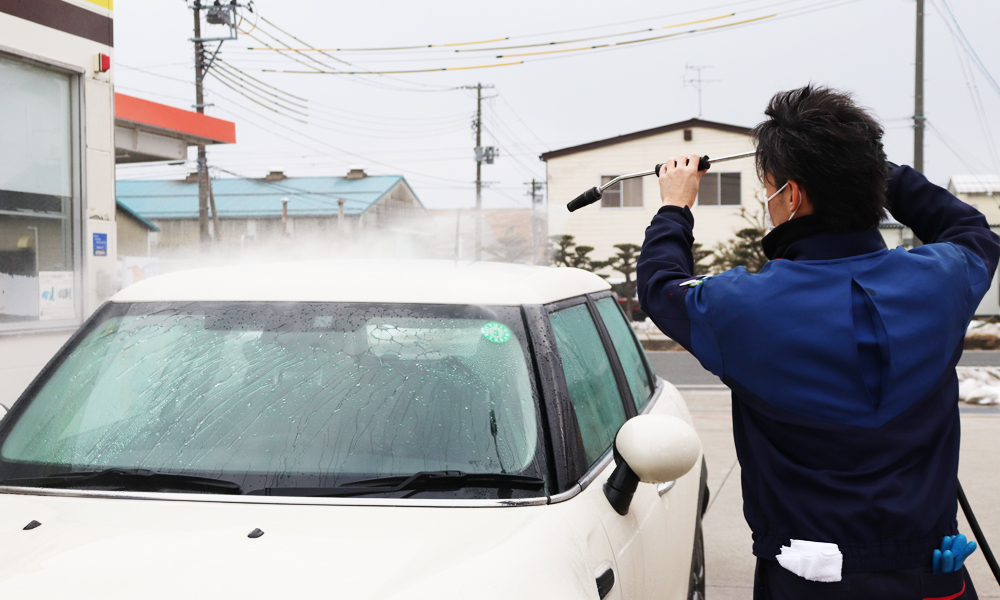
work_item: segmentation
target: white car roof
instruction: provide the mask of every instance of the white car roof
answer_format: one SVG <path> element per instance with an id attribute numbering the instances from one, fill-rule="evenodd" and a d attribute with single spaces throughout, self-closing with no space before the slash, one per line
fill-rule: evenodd
<path id="1" fill-rule="evenodd" d="M 150 278 L 136 283 L 122 290 L 112 298 L 112 302 L 218 301 L 363 302 L 429 304 L 502 305 L 543 304 L 567 298 L 610 289 L 610 285 L 600 277 L 581 269 L 544 267 L 499 263 L 414 260 L 331 260 L 281 263 L 249 264 L 182 271 Z"/>

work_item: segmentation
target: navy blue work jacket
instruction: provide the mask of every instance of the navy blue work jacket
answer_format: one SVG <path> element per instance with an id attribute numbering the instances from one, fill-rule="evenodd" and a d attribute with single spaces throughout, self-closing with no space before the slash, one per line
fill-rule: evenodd
<path id="1" fill-rule="evenodd" d="M 829 231 L 815 214 L 794 219 L 776 228 L 765 238 L 764 249 L 772 258 L 757 275 L 740 267 L 692 284 L 693 215 L 687 208 L 663 207 L 647 229 L 637 269 L 639 305 L 665 334 L 677 341 L 731 389 L 735 444 L 741 467 L 745 517 L 753 532 L 753 554 L 772 560 L 791 539 L 837 543 L 844 555 L 844 572 L 906 569 L 927 566 L 943 536 L 956 534 L 956 493 L 960 435 L 956 365 L 962 353 L 964 333 L 996 270 L 1000 245 L 983 215 L 910 168 L 893 166 L 889 187 L 890 213 L 926 244 L 911 250 L 886 248 L 878 229 L 840 235 Z"/>

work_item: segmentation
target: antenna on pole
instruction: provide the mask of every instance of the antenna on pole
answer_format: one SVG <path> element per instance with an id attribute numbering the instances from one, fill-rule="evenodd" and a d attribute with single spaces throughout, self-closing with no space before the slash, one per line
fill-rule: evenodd
<path id="1" fill-rule="evenodd" d="M 696 71 L 697 75 L 692 78 L 685 77 L 684 82 L 685 85 L 690 84 L 698 91 L 698 118 L 702 118 L 702 91 L 705 85 L 716 82 L 720 82 L 722 80 L 710 80 L 702 78 L 702 71 L 706 69 L 712 68 L 712 66 L 706 65 L 685 65 L 685 71 Z"/>

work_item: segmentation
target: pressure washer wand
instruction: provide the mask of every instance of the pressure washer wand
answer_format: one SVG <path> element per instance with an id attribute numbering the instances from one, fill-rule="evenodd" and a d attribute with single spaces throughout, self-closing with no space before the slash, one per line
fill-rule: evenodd
<path id="1" fill-rule="evenodd" d="M 621 175 L 598 187 L 592 188 L 579 196 L 567 204 L 568 211 L 572 212 L 596 202 L 601 199 L 603 191 L 622 180 L 643 177 L 651 175 L 659 176 L 660 167 L 664 166 L 660 163 L 652 170 Z M 709 170 L 711 164 L 755 156 L 756 152 L 748 152 L 711 159 L 706 155 L 701 157 L 698 168 L 701 171 Z"/>
<path id="2" fill-rule="evenodd" d="M 1000 585 L 1000 567 L 973 512 L 970 504 L 965 494 L 960 482 L 958 482 L 957 490 L 959 503 L 972 529 L 973 533 L 996 580 Z"/>

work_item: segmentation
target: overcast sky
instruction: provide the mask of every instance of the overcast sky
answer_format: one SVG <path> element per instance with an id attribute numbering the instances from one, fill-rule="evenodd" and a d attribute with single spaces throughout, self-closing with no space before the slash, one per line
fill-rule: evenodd
<path id="1" fill-rule="evenodd" d="M 685 65 L 704 65 L 703 78 L 717 81 L 704 85 L 703 118 L 747 127 L 757 123 L 771 94 L 812 81 L 851 91 L 883 121 L 887 154 L 893 162 L 911 163 L 914 74 L 915 2 L 908 0 L 709 0 L 685 2 L 508 0 L 504 2 L 410 1 L 322 2 L 315 0 L 258 0 L 244 30 L 260 15 L 252 35 L 274 46 L 304 47 L 290 35 L 318 48 L 367 48 L 441 44 L 511 38 L 487 44 L 413 50 L 295 54 L 248 50 L 263 45 L 246 34 L 224 44 L 220 56 L 229 65 L 275 89 L 244 79 L 274 95 L 249 100 L 210 77 L 206 80 L 208 114 L 237 122 L 237 145 L 210 147 L 209 163 L 240 175 L 258 177 L 279 166 L 292 176 L 345 174 L 350 165 L 363 165 L 372 174 L 404 174 L 428 208 L 473 206 L 475 169 L 471 120 L 475 112 L 475 91 L 450 88 L 484 83 L 495 86 L 484 103 L 484 145 L 499 145 L 501 154 L 494 165 L 484 165 L 483 178 L 491 183 L 484 196 L 487 206 L 528 206 L 525 182 L 546 174 L 538 153 L 697 117 L 697 91 L 683 80 L 694 75 Z M 932 127 L 925 135 L 925 172 L 943 186 L 953 173 L 998 173 L 963 65 L 965 56 L 937 9 L 946 10 L 945 0 L 926 0 L 925 112 Z M 192 14 L 184 0 L 118 0 L 115 4 L 115 79 L 118 91 L 187 109 L 194 103 Z M 1000 79 L 1000 45 L 997 41 L 1000 3 L 993 0 L 946 0 L 966 38 L 994 79 Z M 755 22 L 623 47 L 497 59 L 497 55 L 586 47 L 769 17 Z M 271 73 L 264 70 L 400 70 L 497 64 L 524 60 L 523 65 L 387 76 Z M 992 136 L 1000 142 L 1000 92 L 969 62 Z M 730 15 L 735 15 L 691 25 L 556 46 L 458 53 L 454 51 L 554 42 L 615 34 Z M 119 166 L 118 178 L 178 178 L 194 166 Z M 284 110 L 269 102 L 284 97 Z"/>

